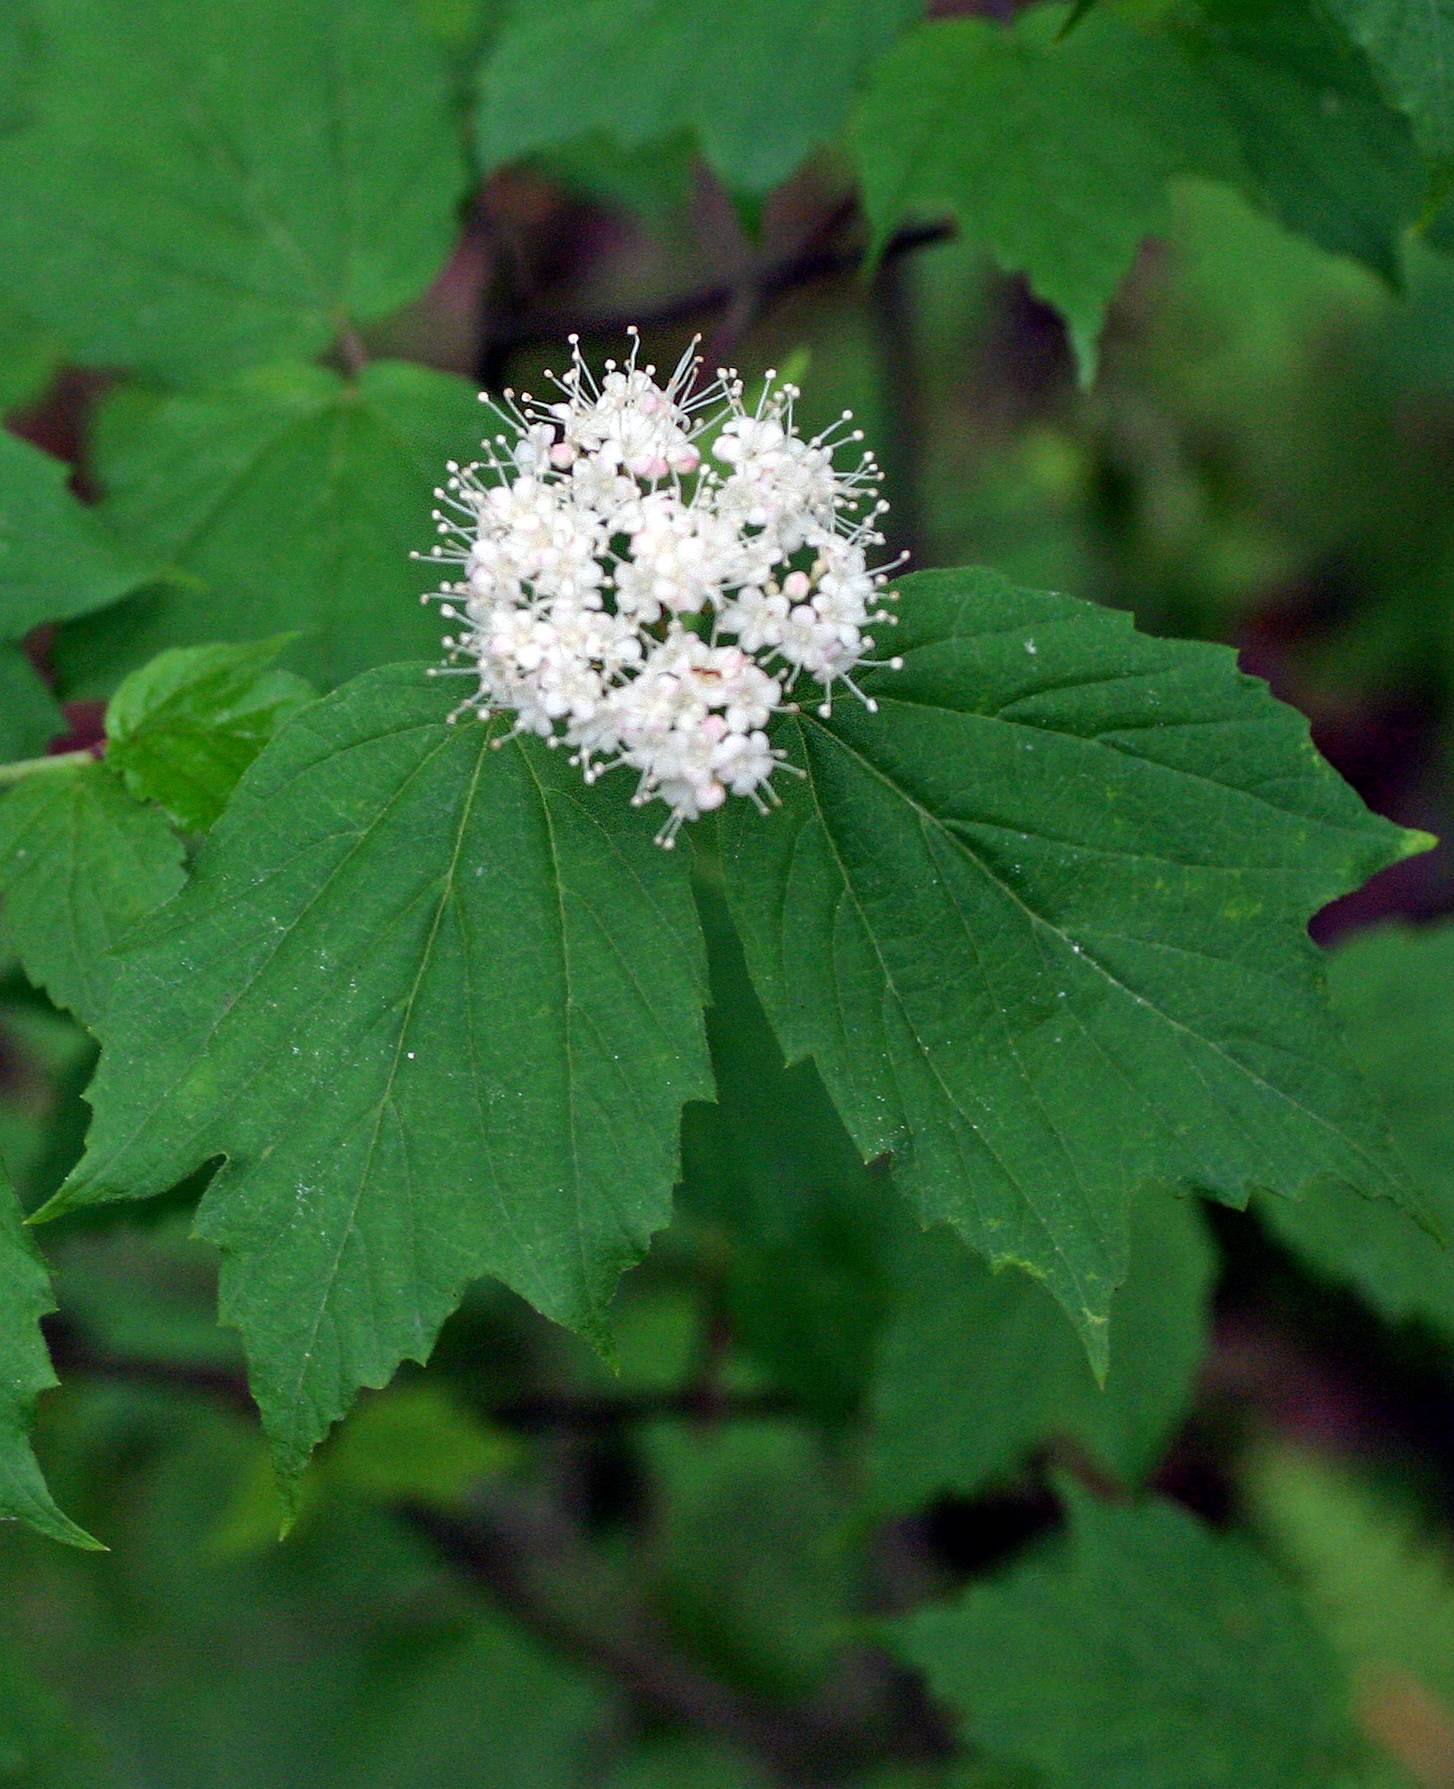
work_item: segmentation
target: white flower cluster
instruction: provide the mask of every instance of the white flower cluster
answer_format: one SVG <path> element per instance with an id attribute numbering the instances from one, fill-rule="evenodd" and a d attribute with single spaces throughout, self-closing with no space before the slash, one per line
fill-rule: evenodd
<path id="1" fill-rule="evenodd" d="M 514 728 L 570 747 L 588 782 L 619 764 L 637 770 L 637 803 L 659 798 L 670 810 L 657 842 L 670 847 L 681 824 L 741 794 L 763 809 L 784 754 L 768 741 L 769 717 L 798 707 L 791 697 L 801 677 L 819 686 L 819 713 L 828 714 L 836 684 L 862 697 L 853 674 L 861 666 L 900 662 L 872 658 L 871 625 L 889 621 L 888 567 L 869 564 L 882 539 L 879 467 L 861 448 L 851 468 L 835 467 L 836 451 L 863 438 L 847 414 L 835 428 L 807 440 L 793 426 L 797 389 L 766 374 L 761 396 L 748 406 L 742 380 L 728 368 L 699 390 L 695 343 L 666 380 L 638 361 L 639 338 L 633 329 L 630 357 L 595 378 L 571 337 L 572 359 L 549 402 L 508 392 L 493 407 L 505 426 L 473 466 L 451 465 L 435 518 L 444 540 L 426 557 L 461 568 L 456 580 L 429 594 L 462 629 L 444 640 L 455 670 L 478 683 L 458 712 L 514 713 Z"/>

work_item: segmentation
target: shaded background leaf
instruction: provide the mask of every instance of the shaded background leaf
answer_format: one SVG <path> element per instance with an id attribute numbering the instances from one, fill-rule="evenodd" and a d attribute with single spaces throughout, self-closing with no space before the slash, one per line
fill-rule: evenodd
<path id="1" fill-rule="evenodd" d="M 1035 1766 L 1052 1789 L 1131 1789 L 1152 1782 L 1176 1789 L 1320 1789 L 1352 1748 L 1344 1683 L 1334 1653 L 1294 1594 L 1240 1539 L 1216 1534 L 1171 1504 L 1100 1505 L 1079 1491 L 1069 1494 L 1069 1545 L 1030 1559 L 944 1608 L 928 1608 L 899 1625 L 895 1642 L 926 1672 L 934 1689 L 993 1755 Z"/>
<path id="2" fill-rule="evenodd" d="M 427 572 L 409 566 L 408 554 L 432 541 L 428 497 L 449 458 L 466 457 L 478 447 L 484 415 L 474 390 L 457 378 L 409 364 L 377 362 L 350 382 L 325 369 L 298 365 L 248 375 L 226 386 L 151 402 L 122 401 L 98 439 L 98 470 L 108 492 L 100 511 L 121 538 L 185 571 L 187 578 L 144 594 L 111 617 L 77 632 L 60 650 L 62 677 L 88 694 L 113 687 L 116 676 L 171 646 L 292 634 L 283 662 L 327 688 L 371 665 L 438 648 L 438 618 L 412 601 L 431 583 Z"/>
<path id="3" fill-rule="evenodd" d="M 628 149 L 667 138 L 684 126 L 694 129 L 707 159 L 730 185 L 757 194 L 781 181 L 840 128 L 856 88 L 877 54 L 922 11 L 923 0 L 563 0 L 549 8 L 518 8 L 484 62 L 480 98 L 480 152 L 486 167 L 602 129 Z"/>
<path id="4" fill-rule="evenodd" d="M 1033 1450 L 1061 1438 L 1072 1440 L 1100 1470 L 1129 1485 L 1145 1480 L 1158 1465 L 1176 1425 L 1186 1414 L 1209 1337 L 1209 1306 L 1214 1260 L 1204 1222 L 1194 1202 L 1148 1193 L 1133 1213 L 1130 1269 L 1112 1307 L 1109 1366 L 1104 1387 L 1095 1383 L 1082 1348 L 1045 1290 L 1012 1268 L 995 1275 L 944 1231 L 929 1233 L 905 1251 L 873 1386 L 872 1466 L 877 1501 L 886 1508 L 909 1509 L 949 1492 L 969 1496 L 1022 1467 Z"/>
<path id="5" fill-rule="evenodd" d="M 7 287 L 39 321 L 58 328 L 81 359 L 187 381 L 326 347 L 349 322 L 382 316 L 415 296 L 438 270 L 453 238 L 465 172 L 443 72 L 398 0 L 270 0 L 246 8 L 215 0 L 36 0 L 42 39 L 25 128 L 0 141 L 0 251 Z"/>

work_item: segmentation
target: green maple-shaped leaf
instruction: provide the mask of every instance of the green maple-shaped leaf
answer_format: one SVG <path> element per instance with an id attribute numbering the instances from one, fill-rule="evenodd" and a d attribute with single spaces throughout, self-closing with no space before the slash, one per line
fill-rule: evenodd
<path id="1" fill-rule="evenodd" d="M 1204 14 L 1171 12 L 1160 30 L 1099 7 L 1066 32 L 1069 9 L 1054 4 L 1029 7 L 1007 25 L 958 19 L 927 23 L 882 58 L 858 113 L 856 143 L 867 208 L 879 243 L 908 215 L 932 215 L 945 209 L 1065 317 L 1082 371 L 1093 373 L 1103 315 L 1141 240 L 1166 221 L 1168 180 L 1188 174 L 1233 182 L 1292 229 L 1394 277 L 1403 233 L 1419 212 L 1424 180 L 1408 123 L 1381 98 L 1365 58 L 1295 0 L 1221 0 Z"/>
<path id="2" fill-rule="evenodd" d="M 0 927 L 31 979 L 88 1025 L 94 1025 L 106 1006 L 119 966 L 109 953 L 143 916 L 175 894 L 183 881 L 181 845 L 164 815 L 135 801 L 106 765 L 38 771 L 0 797 Z"/>
<path id="3" fill-rule="evenodd" d="M 349 321 L 384 316 L 422 291 L 449 251 L 466 174 L 447 82 L 431 48 L 398 0 L 79 0 L 38 0 L 43 42 L 24 127 L 0 142 L 0 257 L 11 292 L 41 321 L 56 326 L 82 359 L 132 366 L 162 377 L 193 379 L 325 347 Z"/>
<path id="4" fill-rule="evenodd" d="M 969 1496 L 1022 1465 L 1034 1449 L 1059 1436 L 1074 1438 L 1100 1466 L 1128 1484 L 1142 1480 L 1155 1468 L 1188 1405 L 1207 1342 L 1213 1256 L 1204 1221 L 1193 1202 L 1146 1195 L 1134 1215 L 1131 1267 L 1111 1312 L 1109 1368 L 1104 1386 L 1097 1386 L 1077 1340 L 1046 1291 L 1012 1269 L 995 1275 L 942 1230 L 916 1238 L 900 1268 L 897 1299 L 884 1336 L 873 1391 L 874 1422 L 871 1458 L 877 1501 L 885 1508 L 912 1508 L 946 1492 Z"/>
<path id="5" fill-rule="evenodd" d="M 482 76 L 479 142 L 487 167 L 601 131 L 628 149 L 656 141 L 684 128 L 695 131 L 707 158 L 730 184 L 745 192 L 766 192 L 839 130 L 858 84 L 876 55 L 923 10 L 923 0 L 558 0 L 549 7 L 517 9 L 487 58 Z"/>
<path id="6" fill-rule="evenodd" d="M 1127 1202 L 1146 1180 L 1178 1181 L 1240 1206 L 1255 1186 L 1294 1196 L 1324 1174 L 1372 1195 L 1412 1201 L 1326 1011 L 1319 958 L 1304 923 L 1322 904 L 1425 841 L 1374 817 L 1314 752 L 1304 720 L 1239 671 L 1228 648 L 1140 636 L 1125 616 L 1072 598 L 1016 589 L 992 572 L 925 573 L 902 581 L 901 670 L 868 673 L 880 713 L 844 699 L 825 720 L 812 707 L 779 723 L 779 741 L 806 775 L 781 779 L 785 805 L 768 823 L 732 803 L 722 817 L 728 893 L 758 988 L 790 1060 L 812 1054 L 864 1157 L 893 1151 L 895 1179 L 929 1220 L 947 1221 L 994 1263 L 1016 1263 L 1046 1281 L 1105 1368 L 1107 1311 L 1127 1264 Z"/>
<path id="7" fill-rule="evenodd" d="M 1329 0 L 1329 10 L 1366 54 L 1386 93 L 1411 119 L 1421 148 L 1442 174 L 1454 169 L 1454 0 Z"/>
<path id="8" fill-rule="evenodd" d="M 1403 234 L 1419 213 L 1426 182 L 1408 123 L 1382 98 L 1366 58 L 1299 0 L 1214 0 L 1203 17 L 1185 27 L 1181 39 L 1209 86 L 1218 94 L 1239 143 L 1248 174 L 1240 184 L 1281 222 L 1329 251 L 1362 261 L 1389 280 L 1399 279 Z"/>
<path id="9" fill-rule="evenodd" d="M 1137 30 L 1105 10 L 1094 12 L 1061 40 L 1066 8 L 1032 7 L 1009 26 L 973 19 L 936 20 L 911 34 L 881 60 L 856 118 L 856 150 L 868 213 L 880 244 L 905 217 L 951 209 L 967 231 L 984 241 L 1003 268 L 1024 273 L 1035 292 L 1065 315 L 1082 368 L 1093 371 L 1104 314 L 1140 243 L 1167 216 L 1166 181 L 1177 173 L 1228 174 L 1238 166 L 1238 149 L 1215 98 L 1192 73 L 1176 46 Z"/>
<path id="10" fill-rule="evenodd" d="M 955 1604 L 922 1611 L 896 1625 L 896 1649 L 927 1674 L 931 1687 L 991 1757 L 1033 1767 L 1048 1789 L 1327 1789 L 1354 1748 L 1346 1716 L 1346 1683 L 1330 1645 L 1293 1592 L 1237 1537 L 1216 1534 L 1168 1502 L 1109 1506 L 1069 1492 L 1070 1545 L 1038 1554 L 993 1582 L 973 1587 Z"/>
<path id="11" fill-rule="evenodd" d="M 128 676 L 106 708 L 107 760 L 137 799 L 159 803 L 185 829 L 204 832 L 217 819 L 238 780 L 289 715 L 313 698 L 313 688 L 294 674 L 274 667 L 273 662 L 286 640 L 172 649 Z"/>
<path id="12" fill-rule="evenodd" d="M 0 1518 L 18 1519 L 51 1538 L 92 1550 L 99 1544 L 65 1516 L 48 1492 L 31 1446 L 30 1433 L 37 1396 L 56 1383 L 40 1328 L 40 1318 L 54 1309 L 48 1273 L 23 1224 L 20 1207 L 5 1169 L 0 1163 Z"/>
<path id="13" fill-rule="evenodd" d="M 601 1339 L 614 1283 L 668 1216 L 682 1101 L 710 1093 L 701 1008 L 705 983 L 701 944 L 684 865 L 651 845 L 652 822 L 611 791 L 587 791 L 575 769 L 535 741 L 492 750 L 486 725 L 446 726 L 447 694 L 414 665 L 371 672 L 292 718 L 243 779 L 182 894 L 143 927 L 100 1028 L 104 1047 L 86 1156 L 56 1201 L 61 1206 L 160 1193 L 209 1158 L 226 1158 L 199 1211 L 198 1230 L 223 1248 L 223 1317 L 243 1331 L 256 1392 L 285 1486 L 360 1386 L 383 1384 L 403 1357 L 423 1358 L 469 1280 L 493 1273 L 556 1319 Z"/>
<path id="14" fill-rule="evenodd" d="M 441 629 L 437 613 L 410 601 L 429 585 L 429 574 L 410 566 L 408 553 L 433 539 L 421 498 L 440 478 L 446 459 L 470 457 L 482 434 L 478 394 L 462 379 L 405 363 L 378 362 L 351 382 L 324 368 L 301 366 L 266 369 L 213 389 L 159 400 L 127 391 L 102 418 L 95 463 L 107 493 L 100 511 L 121 538 L 181 569 L 186 578 L 145 594 L 64 640 L 58 659 L 64 677 L 88 690 L 172 646 L 296 633 L 284 656 L 286 665 L 328 687 L 374 664 L 436 649 Z"/>
<path id="15" fill-rule="evenodd" d="M 1329 954 L 1328 975 L 1334 1009 L 1344 1026 L 1350 1050 L 1387 1117 L 1396 1147 L 1447 1237 L 1454 1236 L 1454 1162 L 1449 1147 L 1454 1128 L 1454 924 L 1419 929 L 1393 924 L 1354 936 Z M 1299 1205 L 1260 1201 L 1260 1216 L 1317 1274 L 1354 1287 L 1372 1307 L 1392 1322 L 1418 1318 L 1454 1342 L 1454 1250 L 1389 1206 L 1358 1199 L 1342 1188 L 1326 1185 Z"/>
<path id="16" fill-rule="evenodd" d="M 111 603 L 140 583 L 146 571 L 142 556 L 131 552 L 99 523 L 95 514 L 68 492 L 69 466 L 5 431 L 0 431 L 0 641 L 16 641 L 40 623 L 77 616 Z"/>

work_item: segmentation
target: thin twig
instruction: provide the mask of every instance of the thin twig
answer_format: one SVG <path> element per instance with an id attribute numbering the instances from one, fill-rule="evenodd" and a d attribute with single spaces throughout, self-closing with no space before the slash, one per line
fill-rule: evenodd
<path id="1" fill-rule="evenodd" d="M 481 1407 L 481 1417 L 500 1427 L 531 1432 L 561 1429 L 589 1433 L 608 1432 L 622 1425 L 658 1420 L 749 1420 L 803 1417 L 803 1407 L 789 1395 L 775 1391 L 718 1393 L 691 1386 L 680 1389 L 616 1395 L 582 1395 L 549 1391 L 522 1394 Z M 151 1357 L 113 1354 L 91 1348 L 70 1325 L 57 1322 L 50 1331 L 52 1355 L 62 1376 L 96 1378 L 195 1393 L 237 1409 L 252 1411 L 255 1407 L 244 1376 L 225 1367 Z"/>
<path id="2" fill-rule="evenodd" d="M 490 1596 L 508 1615 L 555 1650 L 605 1675 L 642 1709 L 748 1752 L 785 1789 L 827 1789 L 871 1765 L 944 1759 L 953 1745 L 923 1697 L 902 1698 L 908 1679 L 871 1654 L 850 1658 L 846 1677 L 807 1702 L 777 1703 L 718 1679 L 685 1652 L 630 1578 L 591 1548 L 564 1512 L 505 1483 L 481 1486 L 468 1517 L 410 1502 L 394 1510 L 459 1576 Z M 52 1352 L 62 1376 L 89 1376 L 200 1394 L 231 1409 L 252 1409 L 245 1378 L 225 1367 L 105 1353 L 91 1348 L 73 1325 L 58 1321 L 49 1327 Z M 666 1416 L 703 1416 L 700 1390 L 592 1398 L 537 1393 L 495 1405 L 493 1420 L 526 1428 L 558 1424 L 589 1429 Z M 717 1394 L 712 1397 L 711 1418 L 792 1414 L 793 1406 L 775 1393 Z"/>
<path id="3" fill-rule="evenodd" d="M 489 346 L 492 374 L 516 351 L 532 346 L 559 341 L 574 330 L 587 339 L 620 337 L 632 323 L 646 331 L 681 324 L 744 301 L 742 284 L 718 280 L 651 304 L 644 304 L 625 311 L 580 319 L 578 314 L 532 310 L 492 331 Z M 814 282 L 856 270 L 864 264 L 864 250 L 809 246 L 758 273 L 751 282 L 751 303 L 756 317 L 782 296 Z M 882 250 L 881 263 L 948 239 L 954 233 L 952 224 L 942 223 L 903 229 Z"/>
<path id="4" fill-rule="evenodd" d="M 92 1348 L 70 1322 L 57 1318 L 46 1326 L 52 1360 L 63 1381 L 72 1378 L 90 1378 L 197 1394 L 232 1409 L 254 1413 L 256 1408 L 244 1376 L 224 1366 L 154 1357 L 124 1356 Z"/>
<path id="5" fill-rule="evenodd" d="M 711 1388 L 688 1387 L 681 1390 L 589 1397 L 547 1392 L 527 1394 L 485 1407 L 487 1419 L 502 1426 L 527 1430 L 562 1428 L 584 1431 L 610 1430 L 622 1424 L 663 1419 L 729 1419 L 746 1420 L 803 1417 L 802 1404 L 787 1394 L 774 1391 L 724 1393 Z"/>
<path id="6" fill-rule="evenodd" d="M 774 1704 L 725 1683 L 698 1668 L 619 1574 L 579 1541 L 570 1523 L 545 1506 L 498 1485 L 483 1495 L 469 1519 L 414 1505 L 404 1511 L 405 1518 L 457 1571 L 481 1588 L 522 1626 L 561 1653 L 605 1674 L 647 1711 L 718 1738 L 760 1759 L 782 1783 L 809 1789 L 842 1781 L 843 1772 L 885 1758 L 874 1726 L 840 1721 L 809 1705 Z"/>
<path id="7" fill-rule="evenodd" d="M 369 356 L 362 334 L 351 321 L 345 321 L 337 338 L 336 349 L 340 361 L 344 369 L 351 377 L 355 377 L 364 371 L 369 362 Z"/>

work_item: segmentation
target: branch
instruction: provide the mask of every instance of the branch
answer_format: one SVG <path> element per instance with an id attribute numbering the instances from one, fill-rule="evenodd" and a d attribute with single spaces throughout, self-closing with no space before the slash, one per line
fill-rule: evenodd
<path id="1" fill-rule="evenodd" d="M 458 1572 L 483 1590 L 522 1626 L 557 1651 L 606 1675 L 648 1712 L 718 1738 L 764 1762 L 782 1783 L 810 1789 L 841 1783 L 844 1774 L 893 1757 L 870 1712 L 846 1720 L 812 1706 L 775 1704 L 719 1681 L 675 1649 L 675 1640 L 634 1594 L 634 1587 L 580 1542 L 572 1526 L 543 1505 L 496 1486 L 483 1496 L 469 1520 L 417 1505 L 402 1511 L 406 1520 Z"/>
<path id="2" fill-rule="evenodd" d="M 485 1408 L 483 1414 L 491 1421 L 505 1427 L 527 1430 L 564 1429 L 588 1432 L 608 1430 L 622 1423 L 674 1418 L 708 1421 L 803 1417 L 803 1406 L 789 1394 L 773 1391 L 724 1393 L 712 1388 L 689 1387 L 681 1390 L 594 1397 L 550 1392 L 524 1394 Z"/>
<path id="3" fill-rule="evenodd" d="M 616 1570 L 591 1548 L 563 1512 L 506 1484 L 483 1486 L 468 1517 L 413 1503 L 395 1506 L 395 1513 L 458 1573 L 549 1646 L 610 1678 L 643 1709 L 698 1732 L 710 1734 L 753 1756 L 789 1789 L 831 1789 L 848 1775 L 876 1764 L 941 1760 L 953 1754 L 953 1741 L 909 1677 L 869 1653 L 850 1657 L 843 1680 L 829 1684 L 817 1700 L 780 1705 L 717 1679 L 679 1649 L 675 1638 L 641 1596 L 631 1573 Z M 624 1422 L 670 1417 L 750 1418 L 802 1414 L 793 1401 L 777 1393 L 734 1394 L 688 1386 L 685 1390 L 616 1397 L 579 1397 L 561 1393 L 528 1394 L 499 1403 L 488 1413 L 494 1421 L 520 1428 L 608 1429 Z M 109 1353 L 92 1347 L 72 1323 L 54 1322 L 47 1327 L 55 1362 L 62 1375 L 82 1375 L 199 1394 L 232 1409 L 253 1411 L 245 1377 L 225 1367 Z"/>
<path id="4" fill-rule="evenodd" d="M 632 323 L 645 331 L 690 321 L 704 314 L 721 312 L 734 305 L 748 306 L 757 318 L 777 299 L 806 285 L 860 268 L 865 262 L 864 250 L 810 246 L 760 271 L 746 285 L 720 280 L 633 310 L 588 317 L 534 309 L 492 331 L 489 343 L 489 368 L 479 369 L 494 374 L 508 356 L 523 348 L 561 341 L 574 330 L 586 338 L 622 336 Z M 904 229 L 889 240 L 879 259 L 881 265 L 953 236 L 953 225 L 940 223 Z"/>
<path id="5" fill-rule="evenodd" d="M 618 1395 L 585 1395 L 548 1391 L 521 1394 L 480 1408 L 481 1418 L 500 1427 L 530 1432 L 563 1430 L 590 1433 L 607 1432 L 623 1424 L 668 1419 L 719 1421 L 802 1417 L 802 1405 L 788 1394 L 775 1391 L 728 1393 L 688 1386 L 682 1389 Z M 49 1326 L 51 1354 L 62 1378 L 83 1376 L 197 1394 L 228 1407 L 254 1413 L 255 1406 L 244 1376 L 225 1367 L 156 1357 L 120 1355 L 93 1348 L 72 1325 L 58 1321 Z"/>
<path id="6" fill-rule="evenodd" d="M 224 1366 L 155 1357 L 122 1356 L 94 1348 L 71 1322 L 56 1317 L 45 1324 L 52 1363 L 61 1379 L 80 1376 L 196 1394 L 229 1408 L 255 1415 L 255 1406 L 244 1376 Z"/>

